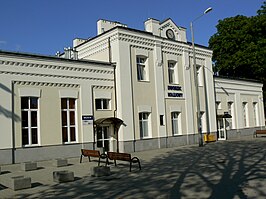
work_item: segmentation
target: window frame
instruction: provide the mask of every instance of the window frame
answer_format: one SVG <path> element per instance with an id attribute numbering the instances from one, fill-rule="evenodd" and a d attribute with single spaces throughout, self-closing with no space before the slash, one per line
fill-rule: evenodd
<path id="1" fill-rule="evenodd" d="M 149 81 L 149 77 L 148 68 L 147 59 L 149 59 L 145 56 L 139 55 L 136 57 L 137 74 L 137 80 L 140 81 Z M 142 59 L 143 61 L 143 62 L 141 61 Z"/>
<path id="2" fill-rule="evenodd" d="M 61 132 L 62 138 L 62 143 L 65 144 L 72 143 L 76 143 L 77 141 L 77 104 L 77 99 L 75 98 L 67 97 L 63 97 L 65 98 L 61 98 L 61 128 L 62 134 Z M 64 126 L 63 116 L 63 112 L 66 112 L 66 123 Z M 67 130 L 66 132 L 67 137 L 67 141 L 64 140 L 64 128 L 68 129 Z M 74 108 L 70 108 L 70 100 L 74 100 Z M 66 108 L 63 108 L 62 105 L 62 100 L 66 100 Z M 72 140 L 71 133 L 71 129 L 73 129 L 74 127 L 74 140 Z M 74 124 L 72 124 L 71 117 L 73 117 L 71 114 L 73 111 L 74 113 Z"/>
<path id="3" fill-rule="evenodd" d="M 104 110 L 111 110 L 111 106 L 110 102 L 111 104 L 111 99 L 105 98 L 96 98 L 95 101 L 95 109 L 97 110 L 101 110 L 99 111 Z M 97 104 L 97 101 L 100 101 L 100 107 L 101 108 L 97 107 L 98 102 Z M 106 104 L 106 109 L 105 107 Z"/>
<path id="4" fill-rule="evenodd" d="M 244 128 L 249 126 L 248 121 L 248 103 L 247 102 L 243 102 L 242 104 L 243 118 L 243 126 Z"/>
<path id="5" fill-rule="evenodd" d="M 171 84 L 179 84 L 178 71 L 178 62 L 176 61 L 169 60 L 168 63 L 168 83 Z"/>
<path id="6" fill-rule="evenodd" d="M 26 96 L 22 96 L 20 99 L 21 107 L 20 106 L 21 112 L 21 137 L 22 135 L 21 141 L 22 147 L 40 146 L 38 145 L 40 145 L 39 124 L 40 121 L 39 114 L 40 100 L 39 97 Z M 27 129 L 27 133 L 28 141 L 25 145 L 23 139 L 24 136 L 23 133 L 23 129 Z M 22 108 L 22 98 L 27 98 L 27 108 Z M 37 108 L 31 107 L 31 100 L 33 99 L 37 99 L 37 103 L 36 104 Z M 23 123 L 24 118 L 23 117 L 23 112 L 25 112 L 27 116 L 27 126 L 24 126 Z M 34 112 L 36 112 L 36 126 L 34 126 L 32 125 L 33 121 L 32 114 Z M 37 129 L 35 133 L 36 133 L 36 137 L 37 143 L 33 143 L 33 129 Z"/>
<path id="7" fill-rule="evenodd" d="M 204 81 L 204 76 L 203 74 L 204 70 L 203 72 L 204 66 L 200 65 L 196 65 L 196 70 L 198 85 L 199 87 L 203 87 Z"/>
<path id="8" fill-rule="evenodd" d="M 150 138 L 150 132 L 151 128 L 150 121 L 150 117 L 151 113 L 149 112 L 139 112 L 139 125 L 140 137 L 141 139 Z M 147 116 L 147 118 L 145 117 L 142 116 Z M 147 129 L 147 132 L 144 130 Z"/>
<path id="9" fill-rule="evenodd" d="M 172 135 L 175 136 L 183 134 L 181 132 L 182 129 L 181 124 L 181 112 L 177 111 L 173 111 L 172 113 L 171 111 L 171 119 Z M 173 117 L 176 115 L 177 115 L 177 117 Z"/>
<path id="10" fill-rule="evenodd" d="M 257 102 L 253 102 L 253 110 L 254 124 L 255 127 L 259 126 L 259 120 L 258 117 L 259 119 L 258 112 L 258 103 Z"/>

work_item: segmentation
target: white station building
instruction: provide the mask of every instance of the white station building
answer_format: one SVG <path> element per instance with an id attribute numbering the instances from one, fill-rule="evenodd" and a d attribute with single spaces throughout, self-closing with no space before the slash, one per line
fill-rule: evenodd
<path id="1" fill-rule="evenodd" d="M 262 83 L 244 80 L 236 80 L 213 76 L 212 67 L 212 51 L 204 46 L 196 45 L 196 61 L 197 67 L 193 67 L 193 53 L 191 43 L 186 40 L 186 29 L 178 26 L 170 19 L 161 22 L 155 19 L 148 19 L 145 23 L 145 31 L 128 28 L 125 24 L 103 20 L 97 21 L 98 35 L 90 39 L 73 39 L 73 48 L 66 48 L 65 52 L 54 57 L 23 53 L 0 51 L 0 124 L 1 128 L 0 151 L 0 164 L 5 164 L 48 159 L 80 156 L 80 148 L 96 149 L 107 151 L 131 152 L 199 143 L 197 110 L 200 110 L 202 137 L 210 135 L 219 141 L 241 136 L 252 136 L 255 129 L 265 128 L 265 124 L 262 89 Z M 197 77 L 194 76 L 194 70 L 197 70 Z M 199 83 L 195 88 L 195 81 Z"/>

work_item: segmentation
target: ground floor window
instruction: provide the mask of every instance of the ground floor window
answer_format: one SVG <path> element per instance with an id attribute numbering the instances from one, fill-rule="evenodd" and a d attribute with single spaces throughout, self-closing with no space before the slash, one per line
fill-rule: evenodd
<path id="1" fill-rule="evenodd" d="M 62 139 L 63 143 L 74 142 L 76 141 L 76 99 L 72 98 L 61 98 L 61 111 L 62 129 Z"/>
<path id="2" fill-rule="evenodd" d="M 181 119 L 180 114 L 181 116 L 180 112 L 172 112 L 171 114 L 172 130 L 172 134 L 175 135 L 181 134 L 181 123 L 180 121 Z"/>
<path id="3" fill-rule="evenodd" d="M 139 121 L 140 133 L 140 137 L 143 138 L 149 137 L 149 119 L 150 113 L 144 112 L 140 113 L 139 114 Z"/>
<path id="4" fill-rule="evenodd" d="M 38 111 L 39 113 L 38 106 L 39 108 L 38 101 L 39 101 L 37 97 L 21 97 L 21 110 L 22 130 L 22 145 L 25 146 L 37 145 L 39 141 L 38 136 L 38 119 L 39 121 L 38 114 L 39 116 Z"/>

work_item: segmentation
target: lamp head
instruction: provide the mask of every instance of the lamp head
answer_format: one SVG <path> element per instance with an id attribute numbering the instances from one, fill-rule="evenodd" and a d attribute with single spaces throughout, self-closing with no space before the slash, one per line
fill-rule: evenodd
<path id="1" fill-rule="evenodd" d="M 206 14 L 211 11 L 212 11 L 212 7 L 207 8 L 204 12 L 204 14 Z"/>

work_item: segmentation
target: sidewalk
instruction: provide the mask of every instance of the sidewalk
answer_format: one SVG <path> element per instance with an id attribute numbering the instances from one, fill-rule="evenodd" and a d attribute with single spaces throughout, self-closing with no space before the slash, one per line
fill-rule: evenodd
<path id="1" fill-rule="evenodd" d="M 69 166 L 57 168 L 53 166 L 52 161 L 37 162 L 38 169 L 34 171 L 21 171 L 20 164 L 1 166 L 0 183 L 0 198 L 164 198 L 169 198 L 173 199 L 184 198 L 224 198 L 228 199 L 233 198 L 266 198 L 266 138 L 257 138 L 248 140 L 239 140 L 210 143 L 203 147 L 193 146 L 188 146 L 147 151 L 132 153 L 132 156 L 136 156 L 140 158 L 142 169 L 140 172 L 137 165 L 133 166 L 132 172 L 129 172 L 129 163 L 118 161 L 118 168 L 113 163 L 110 167 L 113 175 L 105 177 L 90 177 L 90 167 L 97 166 L 97 161 L 90 162 L 85 157 L 83 163 L 79 163 L 79 158 L 74 158 L 68 159 Z M 31 177 L 32 184 L 32 188 L 17 191 L 4 187 L 6 181 L 11 177 L 20 175 Z M 57 170 L 66 170 L 73 171 L 75 176 L 75 181 L 66 183 L 54 183 L 52 173 Z"/>

